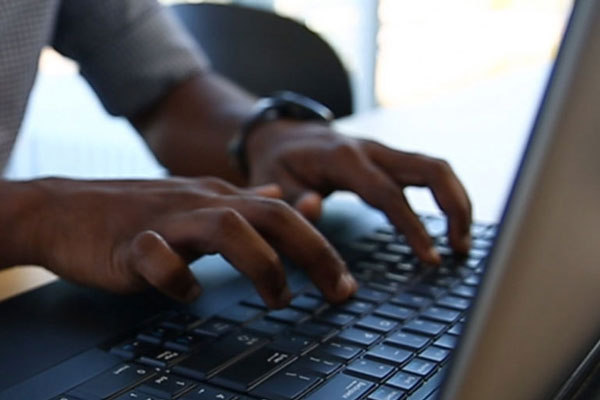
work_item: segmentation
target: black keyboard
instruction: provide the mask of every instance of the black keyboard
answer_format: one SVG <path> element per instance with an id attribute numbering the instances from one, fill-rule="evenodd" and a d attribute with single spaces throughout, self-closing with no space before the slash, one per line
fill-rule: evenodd
<path id="1" fill-rule="evenodd" d="M 473 247 L 468 257 L 458 258 L 453 255 L 444 236 L 445 220 L 435 217 L 422 217 L 443 258 L 441 267 L 421 266 L 402 236 L 386 226 L 341 249 L 361 286 L 358 292 L 343 305 L 328 305 L 314 286 L 308 285 L 297 292 L 288 309 L 268 310 L 259 296 L 253 295 L 207 319 L 185 312 L 171 313 L 109 349 L 123 359 L 121 363 L 55 399 L 74 400 L 101 399 L 139 400 L 246 400 L 250 399 L 375 400 L 425 399 L 438 388 L 443 372 L 463 327 L 465 315 L 475 295 L 483 269 L 483 263 L 496 233 L 496 225 L 473 224 Z"/>

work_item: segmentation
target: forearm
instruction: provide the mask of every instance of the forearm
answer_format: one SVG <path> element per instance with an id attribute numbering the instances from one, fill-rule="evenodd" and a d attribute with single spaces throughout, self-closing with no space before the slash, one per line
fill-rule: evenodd
<path id="1" fill-rule="evenodd" d="M 234 168 L 230 165 L 227 155 L 227 144 L 238 129 L 243 120 L 247 117 L 255 100 L 252 96 L 215 73 L 207 72 L 196 76 L 182 83 L 169 92 L 157 106 L 133 118 L 132 122 L 145 139 L 159 160 L 172 174 L 184 176 L 216 176 L 241 185 L 246 184 L 245 178 Z"/>
<path id="2" fill-rule="evenodd" d="M 23 228 L 35 226 L 41 203 L 39 193 L 34 182 L 19 182 L 0 180 L 0 197 L 1 201 L 0 214 L 0 270 L 14 265 L 33 264 L 39 264 L 39 258 L 36 249 L 37 238 L 35 229 L 27 229 Z"/>

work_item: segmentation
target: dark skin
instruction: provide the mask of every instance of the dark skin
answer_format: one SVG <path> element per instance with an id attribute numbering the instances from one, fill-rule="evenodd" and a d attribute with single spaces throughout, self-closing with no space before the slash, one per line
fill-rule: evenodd
<path id="1" fill-rule="evenodd" d="M 202 290 L 187 267 L 189 262 L 206 254 L 220 253 L 252 281 L 268 306 L 276 308 L 289 304 L 290 296 L 279 254 L 286 255 L 305 271 L 330 302 L 343 302 L 358 288 L 341 258 L 327 241 L 308 221 L 320 217 L 322 199 L 334 190 L 352 190 L 371 205 L 382 210 L 399 231 L 404 232 L 418 257 L 434 265 L 441 260 L 424 228 L 406 201 L 402 190 L 407 186 L 428 186 L 442 209 L 448 216 L 450 245 L 459 253 L 467 252 L 470 245 L 471 206 L 465 190 L 447 163 L 430 157 L 393 150 L 375 142 L 346 137 L 319 123 L 282 120 L 259 125 L 251 135 L 247 147 L 251 175 L 247 178 L 232 166 L 227 156 L 226 145 L 251 111 L 255 98 L 211 71 L 190 78 L 173 88 L 160 102 L 130 120 L 145 138 L 159 160 L 176 176 L 189 177 L 149 181 L 81 181 L 51 179 L 17 182 L 0 181 L 0 198 L 7 199 L 0 213 L 2 254 L 0 267 L 22 264 L 43 265 L 61 276 L 79 283 L 124 293 L 138 291 L 151 286 L 180 301 L 192 301 Z"/>

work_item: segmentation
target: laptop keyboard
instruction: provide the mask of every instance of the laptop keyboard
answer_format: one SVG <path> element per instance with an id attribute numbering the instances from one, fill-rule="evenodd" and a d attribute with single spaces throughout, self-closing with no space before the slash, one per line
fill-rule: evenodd
<path id="1" fill-rule="evenodd" d="M 184 312 L 170 314 L 111 348 L 110 352 L 122 358 L 123 362 L 55 399 L 70 400 L 105 399 L 132 400 L 247 400 L 251 399 L 378 400 L 425 399 L 438 387 L 446 365 L 463 327 L 465 315 L 475 295 L 483 269 L 483 263 L 496 233 L 495 225 L 477 224 L 472 226 L 473 244 L 469 257 L 459 258 L 453 256 L 445 236 L 445 220 L 435 217 L 422 217 L 443 258 L 441 267 L 421 266 L 402 236 L 386 225 L 342 249 L 360 286 L 358 291 L 346 304 L 328 305 L 316 288 L 310 285 L 299 290 L 287 309 L 268 310 L 258 295 L 253 295 L 207 319 Z"/>

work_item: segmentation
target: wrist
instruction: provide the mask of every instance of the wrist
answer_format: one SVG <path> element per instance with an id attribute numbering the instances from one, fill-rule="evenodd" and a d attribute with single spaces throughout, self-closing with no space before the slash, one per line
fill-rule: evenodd
<path id="1" fill-rule="evenodd" d="M 317 122 L 321 124 L 329 124 L 333 119 L 333 115 L 327 107 L 309 98 L 293 92 L 279 92 L 272 96 L 260 99 L 255 105 L 253 109 L 242 123 L 238 131 L 229 142 L 228 149 L 231 164 L 247 178 L 250 174 L 249 151 L 249 140 L 258 132 L 268 130 L 274 126 L 282 126 L 274 122 L 285 121 L 289 123 L 298 122 Z M 287 130 L 278 129 L 279 133 Z"/>
<path id="2" fill-rule="evenodd" d="M 43 219 L 40 214 L 44 203 L 42 193 L 36 181 L 12 181 L 0 180 L 0 195 L 2 207 L 0 209 L 0 244 L 0 269 L 17 265 L 41 265 L 39 234 L 37 227 Z"/>

